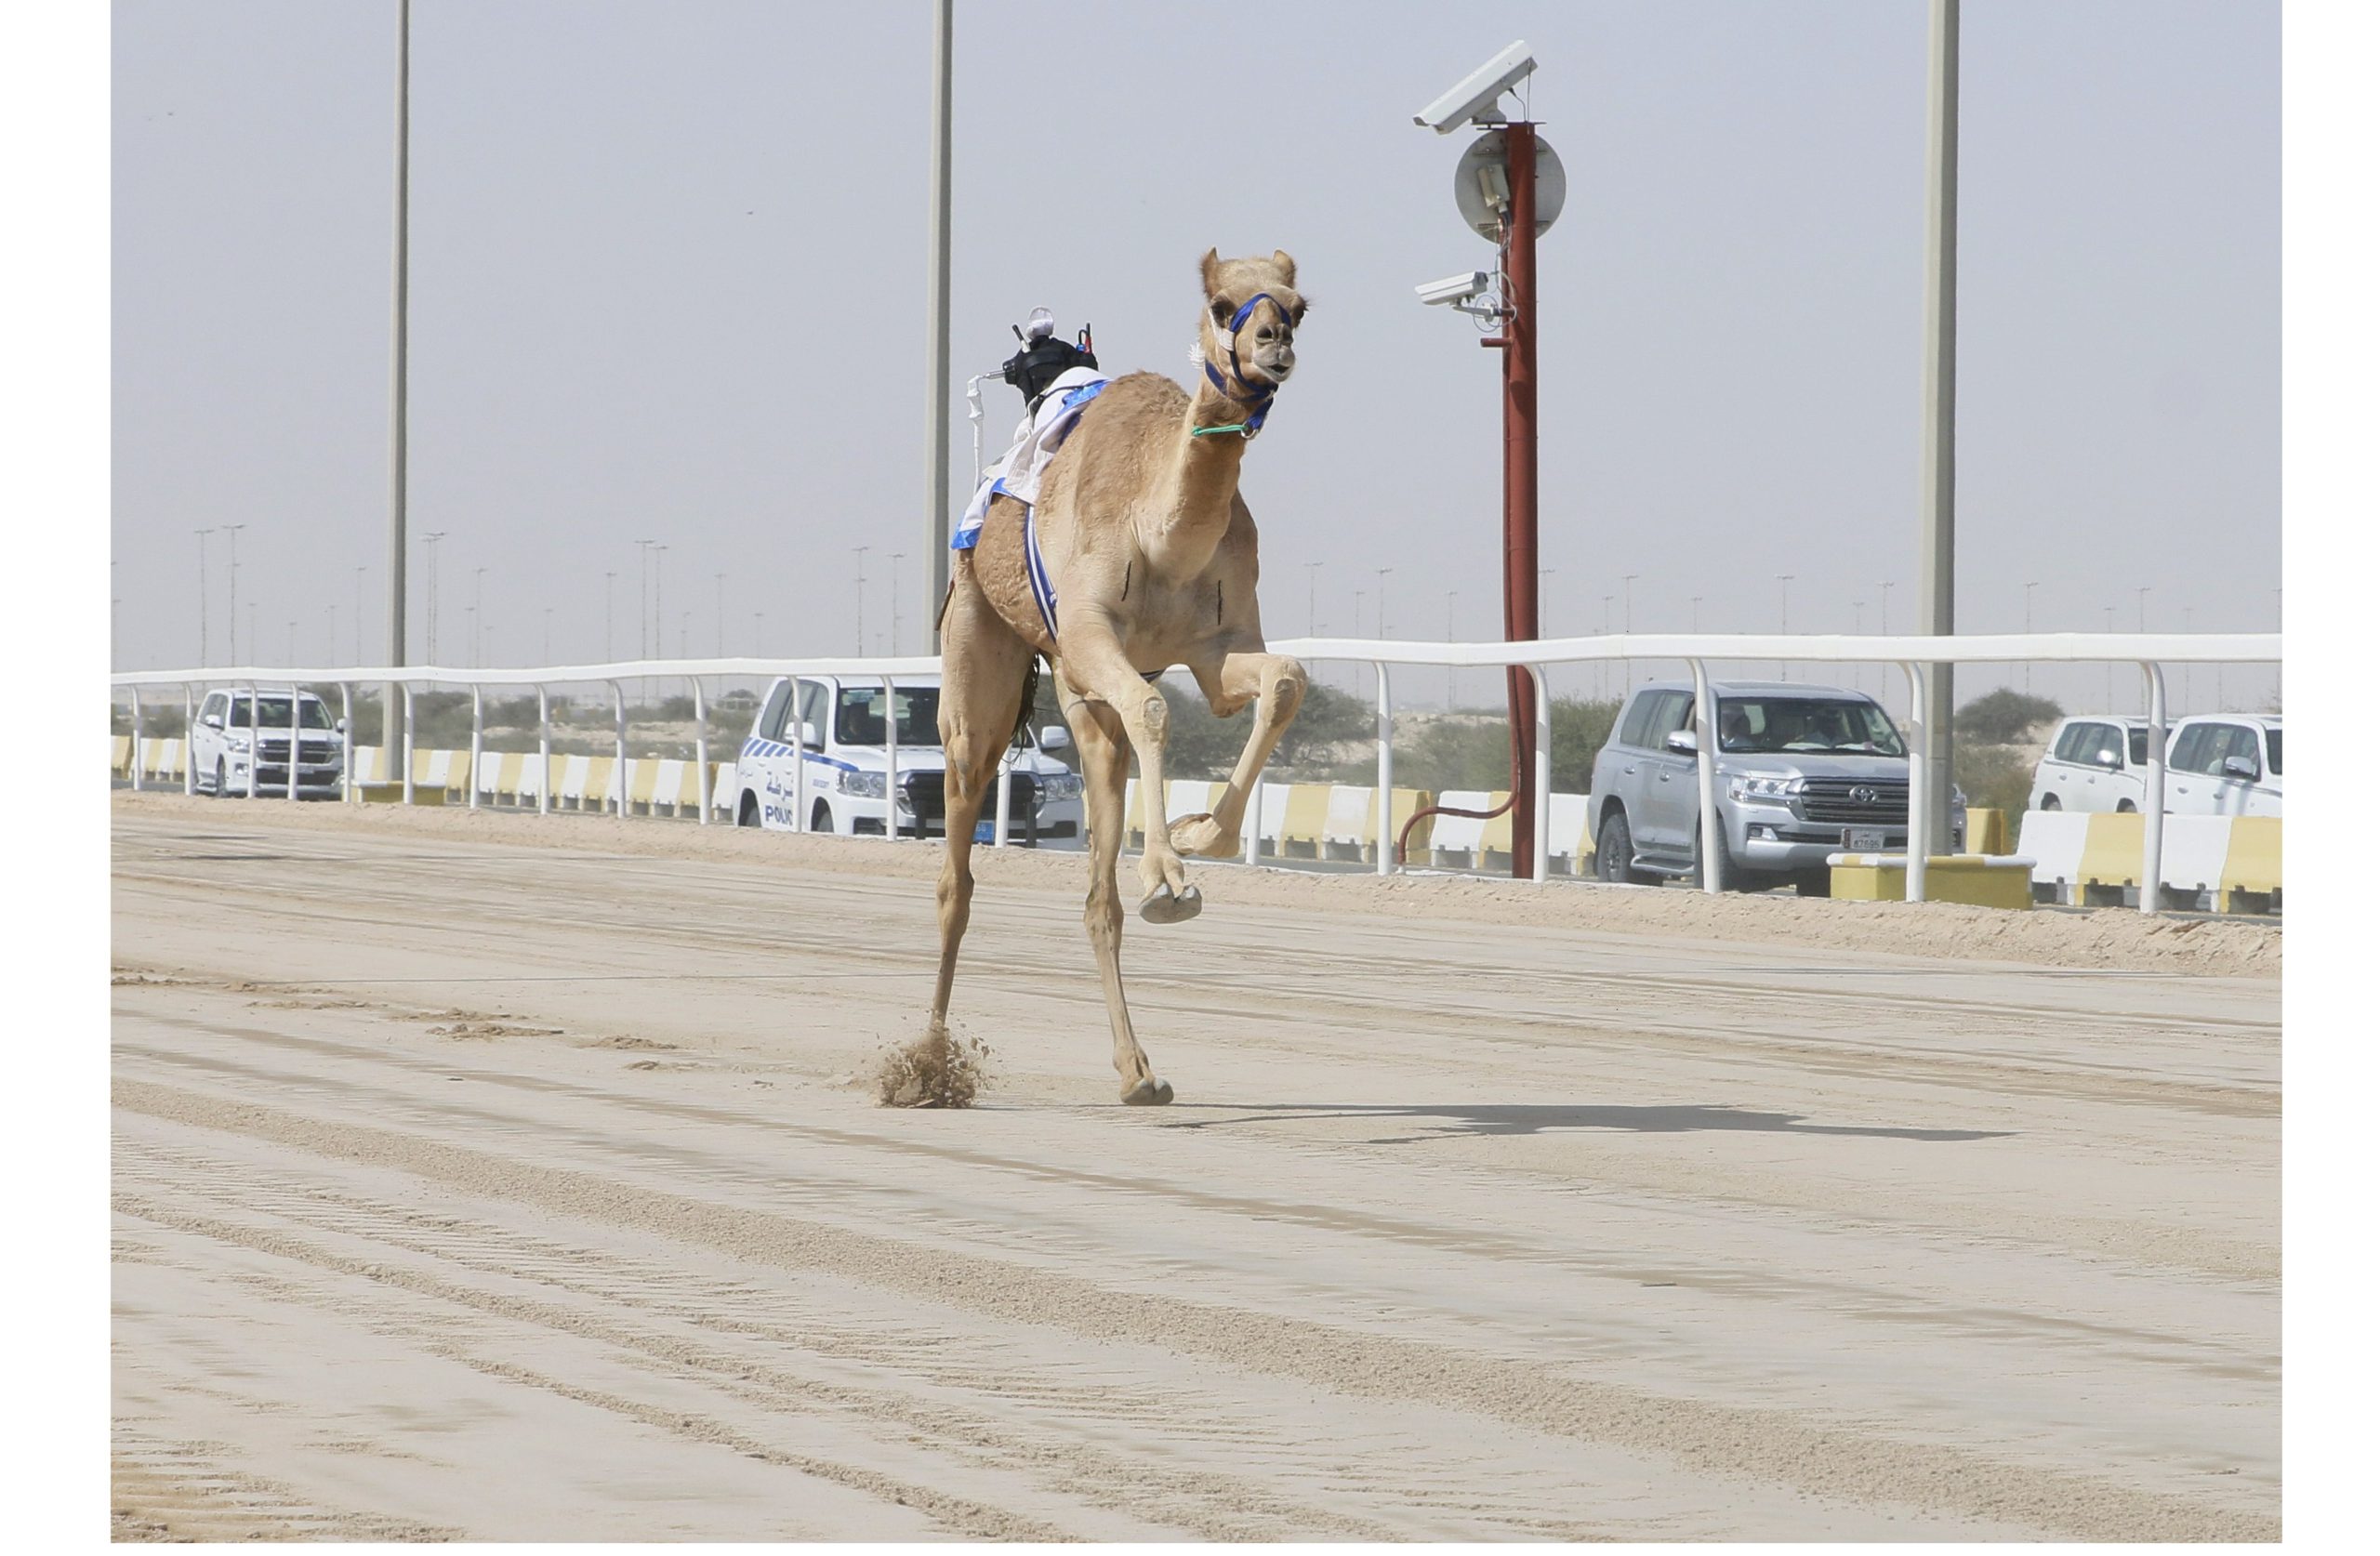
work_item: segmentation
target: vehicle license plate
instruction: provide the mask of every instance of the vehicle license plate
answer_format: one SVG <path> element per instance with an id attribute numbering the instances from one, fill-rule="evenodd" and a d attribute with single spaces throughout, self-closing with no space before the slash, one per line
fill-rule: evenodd
<path id="1" fill-rule="evenodd" d="M 1845 828 L 1844 846 L 1848 851 L 1882 851 L 1885 846 L 1885 831 L 1881 828 Z"/>
<path id="2" fill-rule="evenodd" d="M 981 844 L 989 844 L 995 840 L 995 822 L 991 820 L 981 820 L 976 824 L 973 835 L 973 842 Z"/>

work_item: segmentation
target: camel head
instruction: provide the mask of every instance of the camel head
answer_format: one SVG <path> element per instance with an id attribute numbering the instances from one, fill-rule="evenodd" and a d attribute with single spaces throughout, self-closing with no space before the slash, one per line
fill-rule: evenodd
<path id="1" fill-rule="evenodd" d="M 1221 260 L 1212 248 L 1201 259 L 1201 277 L 1207 306 L 1197 355 L 1205 365 L 1209 380 L 1229 397 L 1244 402 L 1265 400 L 1289 376 L 1295 366 L 1294 333 L 1308 306 L 1296 288 L 1296 264 L 1288 253 L 1276 250 L 1269 257 Z"/>

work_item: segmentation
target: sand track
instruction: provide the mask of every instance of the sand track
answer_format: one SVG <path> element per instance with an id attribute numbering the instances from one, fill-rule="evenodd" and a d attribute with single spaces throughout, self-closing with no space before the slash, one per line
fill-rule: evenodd
<path id="1" fill-rule="evenodd" d="M 1901 954 L 1843 946 L 1845 904 L 1667 903 L 1688 894 L 1576 891 L 1533 922 L 1510 893 L 1204 874 L 1210 910 L 1189 926 L 1127 929 L 1127 969 L 1146 1044 L 1183 1101 L 1159 1112 L 1115 1107 L 1102 1010 L 1079 929 L 1079 863 L 1011 853 L 985 864 L 958 1014 L 993 1050 L 994 1081 L 974 1110 L 923 1114 L 877 1108 L 866 1080 L 879 1049 L 916 1035 L 932 970 L 931 851 L 555 819 L 346 813 L 129 797 L 115 812 L 115 1523 L 118 1536 L 521 1538 L 2273 1537 L 2280 1510 L 2279 982 L 2190 969 L 2278 966 L 2270 940 L 2141 938 L 2022 965 L 1940 955 L 1958 910 L 1891 915 Z"/>

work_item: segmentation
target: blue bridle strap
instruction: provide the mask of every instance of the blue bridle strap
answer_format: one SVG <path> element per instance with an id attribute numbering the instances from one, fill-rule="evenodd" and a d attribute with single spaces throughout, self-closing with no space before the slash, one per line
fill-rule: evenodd
<path id="1" fill-rule="evenodd" d="M 1240 430 L 1250 439 L 1262 429 L 1277 387 L 1270 383 L 1252 387 L 1241 374 L 1236 337 L 1260 302 L 1271 302 L 1287 324 L 1289 319 L 1288 310 L 1271 294 L 1259 292 L 1249 299 L 1231 317 L 1226 339 L 1227 354 L 1231 368 L 1231 381 L 1240 391 L 1236 394 L 1211 362 L 1203 363 L 1205 374 L 1218 392 L 1229 399 L 1250 407 L 1242 426 L 1236 429 L 1215 429 L 1210 430 Z"/>

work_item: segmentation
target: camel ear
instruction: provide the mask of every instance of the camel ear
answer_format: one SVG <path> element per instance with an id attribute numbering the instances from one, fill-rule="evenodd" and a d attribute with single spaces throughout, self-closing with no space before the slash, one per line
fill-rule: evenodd
<path id="1" fill-rule="evenodd" d="M 1284 284 L 1294 286 L 1296 279 L 1296 262 L 1287 252 L 1277 249 L 1274 252 L 1273 258 L 1275 264 L 1281 273 Z"/>
<path id="2" fill-rule="evenodd" d="M 1217 249 L 1210 247 L 1203 257 L 1200 262 L 1201 284 L 1206 295 L 1211 297 L 1219 288 L 1218 275 L 1221 267 Z"/>

